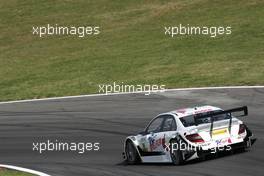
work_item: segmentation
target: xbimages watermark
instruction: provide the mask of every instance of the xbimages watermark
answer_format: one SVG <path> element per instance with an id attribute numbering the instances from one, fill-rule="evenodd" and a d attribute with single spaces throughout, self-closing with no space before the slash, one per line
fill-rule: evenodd
<path id="1" fill-rule="evenodd" d="M 96 35 L 100 34 L 100 27 L 98 26 L 61 26 L 57 24 L 53 25 L 49 24 L 41 26 L 33 26 L 32 29 L 32 34 L 41 37 L 55 35 L 71 35 L 76 36 L 81 38 L 92 35 Z"/>
<path id="2" fill-rule="evenodd" d="M 44 141 L 38 142 L 33 142 L 32 145 L 32 150 L 39 153 L 40 154 L 42 154 L 46 152 L 76 152 L 79 154 L 84 154 L 85 152 L 92 151 L 99 151 L 100 149 L 100 143 L 98 142 L 68 142 L 56 140 L 48 140 Z"/>
<path id="3" fill-rule="evenodd" d="M 187 144 L 184 142 L 180 141 L 180 142 L 171 143 L 170 145 L 166 145 L 165 143 L 165 146 L 164 151 L 169 151 L 173 153 L 173 152 L 178 150 L 183 151 L 189 151 L 193 150 L 197 151 L 198 150 L 202 151 L 203 149 L 202 145 L 199 145 L 195 147 L 189 144 Z M 210 153 L 214 154 L 215 153 L 219 151 L 229 151 L 233 148 L 229 145 L 217 145 L 217 146 L 210 148 Z"/>
<path id="4" fill-rule="evenodd" d="M 136 85 L 132 85 L 124 84 L 123 82 L 120 84 L 113 82 L 113 84 L 102 84 L 98 85 L 99 91 L 99 93 L 107 94 L 114 93 L 145 93 L 145 95 L 150 95 L 151 93 L 164 92 L 165 90 L 165 85 L 152 85 L 146 84 L 142 85 L 140 84 Z"/>
<path id="5" fill-rule="evenodd" d="M 209 36 L 212 38 L 214 38 L 221 35 L 228 35 L 232 34 L 232 27 L 230 26 L 192 26 L 188 24 L 186 25 L 178 24 L 180 25 L 174 26 L 166 26 L 164 27 L 165 33 L 165 35 L 167 35 L 173 38 L 174 36 L 185 35 L 202 35 Z"/>

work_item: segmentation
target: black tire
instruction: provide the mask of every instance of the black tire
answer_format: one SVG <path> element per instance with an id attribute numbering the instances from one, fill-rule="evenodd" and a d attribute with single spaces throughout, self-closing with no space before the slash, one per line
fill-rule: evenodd
<path id="1" fill-rule="evenodd" d="M 175 140 L 171 140 L 170 145 L 170 152 L 171 158 L 173 165 L 182 165 L 184 162 L 183 158 L 182 151 L 181 151 L 179 146 L 180 146 L 179 142 L 178 142 Z M 179 147 L 174 147 L 174 148 L 171 146 L 176 145 Z"/>
<path id="2" fill-rule="evenodd" d="M 136 149 L 133 143 L 129 140 L 126 143 L 125 151 L 126 159 L 126 160 L 128 164 L 135 164 L 139 163 L 140 159 L 140 158 Z"/>

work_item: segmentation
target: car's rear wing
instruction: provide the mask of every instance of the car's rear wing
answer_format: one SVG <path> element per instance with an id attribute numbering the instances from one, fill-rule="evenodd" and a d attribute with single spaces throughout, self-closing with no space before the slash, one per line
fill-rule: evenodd
<path id="1" fill-rule="evenodd" d="M 230 132 L 232 124 L 232 117 L 233 117 L 232 113 L 238 112 L 242 112 L 242 114 L 236 115 L 234 116 L 238 117 L 247 116 L 248 114 L 248 110 L 247 106 L 242 106 L 244 107 L 240 107 L 226 110 L 220 111 L 216 111 L 205 114 L 198 114 L 194 116 L 194 119 L 197 126 L 198 124 L 198 119 L 202 118 L 206 118 L 210 117 L 211 121 L 210 134 L 212 137 L 213 126 L 216 116 L 218 116 L 224 114 L 230 114 L 229 117 L 229 132 Z"/>

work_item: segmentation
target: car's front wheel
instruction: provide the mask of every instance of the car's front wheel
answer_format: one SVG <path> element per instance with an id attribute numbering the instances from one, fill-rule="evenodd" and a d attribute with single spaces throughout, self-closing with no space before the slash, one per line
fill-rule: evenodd
<path id="1" fill-rule="evenodd" d="M 129 140 L 126 143 L 125 152 L 126 156 L 126 160 L 128 164 L 135 164 L 139 162 L 139 156 L 137 151 L 133 143 Z"/>

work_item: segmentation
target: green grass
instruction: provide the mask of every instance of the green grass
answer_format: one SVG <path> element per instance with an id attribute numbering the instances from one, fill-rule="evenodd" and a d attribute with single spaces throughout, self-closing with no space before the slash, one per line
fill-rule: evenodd
<path id="1" fill-rule="evenodd" d="M 22 172 L 14 171 L 5 169 L 1 169 L 0 172 L 0 176 L 32 176 L 34 175 L 30 174 Z"/>
<path id="2" fill-rule="evenodd" d="M 185 0 L 99 0 L 60 0 L 56 1 L 50 0 L 8 0 L 0 0 L 0 101 L 19 99 L 36 98 L 97 93 L 99 84 L 105 84 L 114 82 L 123 82 L 127 84 L 165 84 L 167 88 L 235 85 L 264 85 L 264 80 L 264 0 L 224 0 L 220 1 L 214 0 L 199 0 L 195 1 Z M 40 38 L 32 35 L 32 26 L 39 26 L 49 24 L 70 26 L 99 25 L 101 29 L 101 34 L 95 37 L 81 38 L 70 36 L 56 36 Z M 207 36 L 188 36 L 172 38 L 164 35 L 164 26 L 175 26 L 181 24 L 196 26 L 232 26 L 232 35 L 211 38 Z"/>

